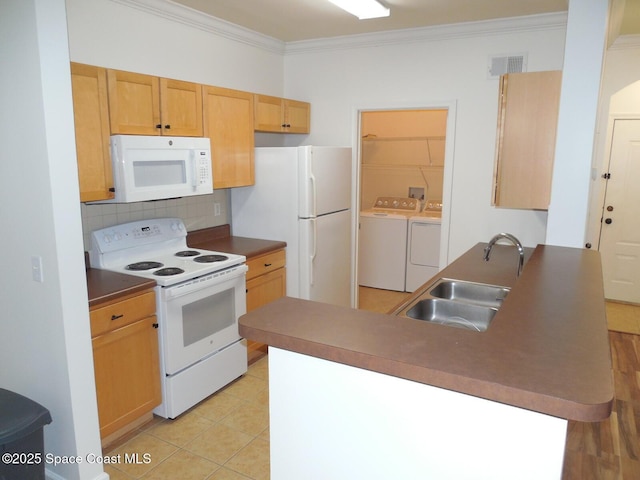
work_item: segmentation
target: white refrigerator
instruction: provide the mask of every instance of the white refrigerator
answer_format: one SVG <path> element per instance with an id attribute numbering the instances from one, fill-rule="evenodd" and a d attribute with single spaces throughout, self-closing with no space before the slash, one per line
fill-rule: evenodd
<path id="1" fill-rule="evenodd" d="M 255 186 L 231 189 L 231 215 L 232 232 L 234 236 L 249 237 L 283 241 L 287 243 L 286 258 L 287 296 L 351 307 L 351 291 L 352 213 L 351 202 L 352 180 L 352 156 L 350 147 L 327 147 L 306 146 L 302 147 L 267 147 L 255 149 Z"/>

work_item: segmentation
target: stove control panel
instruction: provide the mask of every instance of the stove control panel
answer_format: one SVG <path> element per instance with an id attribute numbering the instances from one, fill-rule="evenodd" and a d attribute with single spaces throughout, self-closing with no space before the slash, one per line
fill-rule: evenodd
<path id="1" fill-rule="evenodd" d="M 99 252 L 103 253 L 156 244 L 169 241 L 176 241 L 185 239 L 187 234 L 185 226 L 181 219 L 177 218 L 156 218 L 158 219 L 142 220 L 108 227 L 98 230 L 92 232 L 92 242 L 91 253 L 96 254 Z"/>

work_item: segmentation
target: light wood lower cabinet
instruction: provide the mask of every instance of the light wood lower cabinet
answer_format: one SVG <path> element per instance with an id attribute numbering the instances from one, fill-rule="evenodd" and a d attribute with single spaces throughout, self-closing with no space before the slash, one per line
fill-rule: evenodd
<path id="1" fill-rule="evenodd" d="M 246 298 L 248 312 L 286 295 L 286 284 L 285 249 L 280 249 L 248 260 L 247 265 L 249 269 L 246 275 L 246 287 L 247 291 Z M 266 351 L 266 346 L 260 343 L 252 341 L 248 341 L 248 360 L 250 361 L 257 356 Z"/>
<path id="2" fill-rule="evenodd" d="M 102 440 L 119 432 L 126 433 L 127 427 L 146 415 L 150 416 L 153 409 L 161 403 L 158 334 L 155 312 L 155 292 L 151 290 L 90 311 L 95 376 L 100 432 Z"/>

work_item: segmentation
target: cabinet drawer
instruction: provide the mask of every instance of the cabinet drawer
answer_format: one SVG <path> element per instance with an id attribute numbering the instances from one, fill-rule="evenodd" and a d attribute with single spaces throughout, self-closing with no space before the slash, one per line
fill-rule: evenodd
<path id="1" fill-rule="evenodd" d="M 281 249 L 254 258 L 247 261 L 247 265 L 249 269 L 246 275 L 246 279 L 248 280 L 285 266 L 285 249 Z"/>
<path id="2" fill-rule="evenodd" d="M 156 309 L 155 296 L 155 291 L 150 291 L 103 307 L 100 307 L 90 311 L 91 333 L 93 337 L 129 324 L 135 321 L 155 314 Z"/>

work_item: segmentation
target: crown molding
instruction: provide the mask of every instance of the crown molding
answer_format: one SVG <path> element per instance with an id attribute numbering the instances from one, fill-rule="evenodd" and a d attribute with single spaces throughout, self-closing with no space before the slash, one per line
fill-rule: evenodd
<path id="1" fill-rule="evenodd" d="M 397 30 L 365 34 L 349 35 L 320 39 L 289 42 L 285 42 L 195 10 L 168 0 L 110 0 L 113 2 L 214 34 L 235 41 L 283 55 L 299 54 L 317 51 L 336 50 L 411 43 L 436 41 L 483 36 L 506 34 L 516 32 L 548 30 L 566 28 L 567 22 L 567 12 L 562 12 L 500 19 Z"/>
<path id="2" fill-rule="evenodd" d="M 635 49 L 640 48 L 640 34 L 634 34 L 632 35 L 627 35 L 619 36 L 612 44 L 609 48 L 609 50 L 618 50 Z"/>
<path id="3" fill-rule="evenodd" d="M 246 28 L 200 12 L 182 5 L 177 4 L 168 0 L 111 0 L 112 2 L 120 4 L 172 21 L 176 22 L 235 41 L 276 53 L 281 55 L 285 53 L 285 43 L 272 37 L 267 36 Z"/>
<path id="4" fill-rule="evenodd" d="M 285 44 L 286 55 L 306 53 L 316 51 L 358 48 L 411 43 L 426 42 L 505 34 L 516 32 L 531 31 L 566 29 L 568 16 L 566 12 L 554 13 L 472 22 L 397 30 L 367 34 L 352 35 L 305 41 L 289 42 Z"/>

